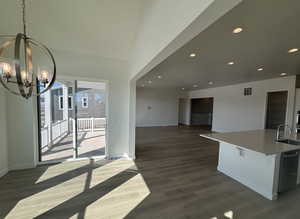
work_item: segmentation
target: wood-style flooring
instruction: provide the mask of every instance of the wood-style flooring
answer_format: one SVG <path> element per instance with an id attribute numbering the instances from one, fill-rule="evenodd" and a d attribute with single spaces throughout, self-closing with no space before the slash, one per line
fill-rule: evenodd
<path id="1" fill-rule="evenodd" d="M 273 219 L 295 219 L 300 218 L 300 188 L 281 195 L 277 201 L 270 201 L 228 177 L 216 171 L 218 156 L 218 144 L 209 140 L 199 137 L 199 133 L 207 132 L 197 128 L 181 127 L 166 127 L 164 128 L 137 128 L 137 159 L 133 161 L 122 159 L 109 161 L 105 160 L 91 160 L 71 162 L 48 166 L 42 166 L 34 169 L 11 172 L 0 179 L 0 218 L 11 218 L 15 219 L 28 218 L 51 218 L 55 219 L 62 218 L 135 218 L 144 219 L 151 218 L 174 219 L 178 218 L 217 219 L 225 218 L 244 219 L 250 218 Z"/>

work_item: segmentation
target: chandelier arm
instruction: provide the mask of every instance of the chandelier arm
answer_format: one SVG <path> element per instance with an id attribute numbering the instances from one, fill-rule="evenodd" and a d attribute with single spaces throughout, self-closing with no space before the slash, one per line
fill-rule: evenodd
<path id="1" fill-rule="evenodd" d="M 7 41 L 3 43 L 0 47 L 0 57 L 2 56 L 5 49 L 6 48 L 10 46 L 13 42 L 13 40 L 9 40 L 11 41 Z M 20 94 L 10 89 L 3 80 L 2 76 L 1 78 L 0 76 L 0 82 L 3 86 L 5 88 L 11 93 L 15 95 L 18 95 L 19 97 Z M 10 38 L 13 36 L 5 35 L 0 35 L 0 37 L 7 38 L 5 37 Z"/>
<path id="2" fill-rule="evenodd" d="M 9 41 L 5 41 L 5 42 L 1 44 L 0 49 L 0 56 L 2 56 L 2 53 L 3 55 L 5 49 L 9 47 L 9 46 L 13 44 L 14 40 L 7 40 Z M 0 37 L 1 39 L 1 35 Z"/>
<path id="3" fill-rule="evenodd" d="M 50 89 L 53 85 L 56 79 L 56 63 L 53 55 L 49 49 L 43 44 L 31 38 L 26 39 L 36 46 L 43 50 L 48 57 L 49 57 L 53 64 L 53 75 L 51 80 L 48 86 L 42 91 L 38 93 L 37 92 L 37 97 L 38 96 L 44 93 Z"/>
<path id="4" fill-rule="evenodd" d="M 32 94 L 34 85 L 35 76 L 34 78 L 35 75 L 33 71 L 32 54 L 32 50 L 28 41 L 27 40 L 23 43 L 26 43 L 25 50 L 26 48 L 25 52 L 26 60 L 25 64 L 27 69 L 28 75 L 30 72 L 31 78 L 31 83 L 32 83 L 27 94 L 28 99 Z"/>
<path id="5" fill-rule="evenodd" d="M 18 84 L 18 86 L 20 93 L 24 98 L 28 99 L 28 98 L 25 92 L 24 87 L 24 86 L 21 75 L 21 69 L 20 64 L 21 66 L 20 55 L 20 50 L 21 40 L 24 39 L 24 35 L 22 33 L 18 33 L 16 38 L 15 45 L 15 66 L 16 76 Z"/>

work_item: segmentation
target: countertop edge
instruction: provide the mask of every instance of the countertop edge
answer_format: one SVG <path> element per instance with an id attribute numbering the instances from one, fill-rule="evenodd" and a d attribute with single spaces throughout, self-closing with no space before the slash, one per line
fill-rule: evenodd
<path id="1" fill-rule="evenodd" d="M 255 150 L 249 148 L 244 146 L 238 145 L 222 140 L 209 136 L 205 134 L 200 134 L 200 137 L 203 137 L 208 139 L 211 140 L 215 141 L 229 144 L 234 145 L 237 147 L 239 147 L 249 151 L 252 151 L 263 154 L 267 156 L 281 154 L 279 153 L 283 153 L 286 151 L 281 152 L 267 153 L 261 151 Z"/>

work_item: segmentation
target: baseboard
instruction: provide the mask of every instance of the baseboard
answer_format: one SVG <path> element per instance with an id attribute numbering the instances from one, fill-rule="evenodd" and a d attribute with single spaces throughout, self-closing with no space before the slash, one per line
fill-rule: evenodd
<path id="1" fill-rule="evenodd" d="M 0 178 L 7 174 L 8 173 L 8 169 L 6 168 L 1 170 L 0 171 Z"/>
<path id="2" fill-rule="evenodd" d="M 164 124 L 150 125 L 137 125 L 136 128 L 143 128 L 150 127 L 148 128 L 153 127 L 171 127 L 178 126 L 178 123 L 173 123 L 175 124 Z"/>
<path id="3" fill-rule="evenodd" d="M 32 163 L 19 163 L 21 164 L 16 164 L 9 167 L 10 172 L 12 170 L 19 170 L 28 169 L 35 168 L 35 165 Z"/>
<path id="4" fill-rule="evenodd" d="M 134 157 L 130 156 L 126 153 L 123 153 L 125 154 L 117 155 L 107 156 L 107 159 L 111 160 L 115 160 L 123 158 L 125 158 L 129 160 L 135 160 L 135 155 Z"/>

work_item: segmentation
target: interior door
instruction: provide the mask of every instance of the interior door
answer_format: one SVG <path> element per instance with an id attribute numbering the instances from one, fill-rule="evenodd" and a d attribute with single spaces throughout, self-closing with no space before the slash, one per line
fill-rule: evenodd
<path id="1" fill-rule="evenodd" d="M 206 129 L 211 130 L 212 126 L 213 110 L 213 105 L 214 99 L 212 98 L 198 98 L 196 99 L 192 99 L 191 102 L 191 119 L 190 124 L 196 126 L 201 126 L 201 127 Z"/>
<path id="2" fill-rule="evenodd" d="M 268 129 L 275 129 L 279 126 L 277 125 L 285 124 L 286 120 L 287 99 L 288 95 L 288 91 L 280 91 L 276 92 L 269 92 L 267 96 L 267 104 L 266 117 L 266 121 L 265 128 Z"/>

